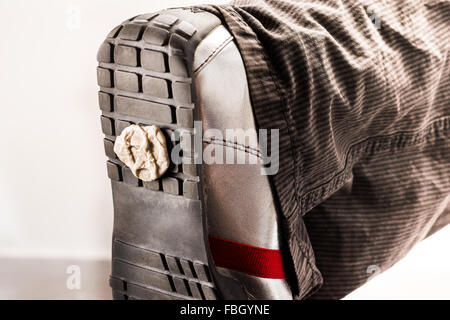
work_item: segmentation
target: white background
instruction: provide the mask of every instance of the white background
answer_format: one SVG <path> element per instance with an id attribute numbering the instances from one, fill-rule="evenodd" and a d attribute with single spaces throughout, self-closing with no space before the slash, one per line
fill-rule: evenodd
<path id="1" fill-rule="evenodd" d="M 112 220 L 112 200 L 109 182 L 106 177 L 105 160 L 97 99 L 96 68 L 96 51 L 107 33 L 124 20 L 133 16 L 166 8 L 205 2 L 214 3 L 226 3 L 227 1 L 212 1 L 96 0 L 91 1 L 43 0 L 0 0 L 1 49 L 0 54 L 0 96 L 1 112 L 0 139 L 0 257 L 28 257 L 108 259 L 110 255 Z M 389 271 L 376 277 L 370 283 L 351 294 L 348 298 L 450 298 L 450 260 L 449 256 L 450 230 L 448 227 L 418 246 L 402 261 Z"/>

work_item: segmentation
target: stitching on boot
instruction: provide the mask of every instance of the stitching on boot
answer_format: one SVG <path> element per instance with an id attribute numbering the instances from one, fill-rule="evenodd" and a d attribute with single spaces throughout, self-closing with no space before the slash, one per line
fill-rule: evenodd
<path id="1" fill-rule="evenodd" d="M 198 73 L 199 72 L 216 56 L 233 40 L 233 36 L 229 36 L 226 40 L 221 43 L 200 65 L 194 72 L 194 73 Z"/>

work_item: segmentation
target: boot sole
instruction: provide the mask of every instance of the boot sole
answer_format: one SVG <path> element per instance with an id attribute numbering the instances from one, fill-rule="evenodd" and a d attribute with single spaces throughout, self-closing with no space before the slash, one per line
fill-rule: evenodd
<path id="1" fill-rule="evenodd" d="M 114 219 L 111 284 L 114 299 L 190 299 L 213 300 L 221 297 L 213 281 L 209 251 L 205 229 L 205 219 L 202 209 L 199 171 L 201 167 L 193 164 L 172 165 L 162 179 L 150 183 L 139 180 L 131 172 L 116 156 L 113 150 L 115 139 L 127 127 L 133 124 L 146 125 L 158 125 L 166 135 L 170 153 L 175 143 L 174 130 L 182 128 L 192 133 L 194 120 L 198 119 L 192 68 L 195 50 L 202 39 L 221 23 L 219 19 L 207 13 L 196 13 L 182 9 L 172 9 L 150 14 L 141 15 L 126 21 L 111 32 L 99 49 L 97 75 L 100 88 L 99 102 L 102 113 L 101 120 L 102 130 L 105 135 L 104 144 L 107 157 L 107 171 L 112 184 L 114 208 Z M 190 150 L 183 149 L 183 156 L 189 157 Z"/>

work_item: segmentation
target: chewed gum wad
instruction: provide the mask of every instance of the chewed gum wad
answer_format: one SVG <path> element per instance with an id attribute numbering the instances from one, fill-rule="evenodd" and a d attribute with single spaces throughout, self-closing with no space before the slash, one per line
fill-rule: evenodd
<path id="1" fill-rule="evenodd" d="M 167 170 L 170 163 L 167 148 L 166 140 L 160 128 L 156 126 L 143 127 L 138 125 L 131 125 L 125 129 L 119 137 L 117 137 L 114 147 L 114 151 L 120 160 L 131 169 L 132 173 L 138 178 L 144 181 L 154 181 L 161 177 Z"/>

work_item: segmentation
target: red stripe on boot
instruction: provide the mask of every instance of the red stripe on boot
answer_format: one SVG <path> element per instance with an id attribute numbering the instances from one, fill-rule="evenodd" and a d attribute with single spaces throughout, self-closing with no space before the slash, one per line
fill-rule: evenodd
<path id="1" fill-rule="evenodd" d="M 273 279 L 286 279 L 283 264 L 281 250 L 276 250 L 256 247 L 209 235 L 209 242 L 214 262 L 217 267 L 222 267 L 237 271 L 257 277 Z"/>

